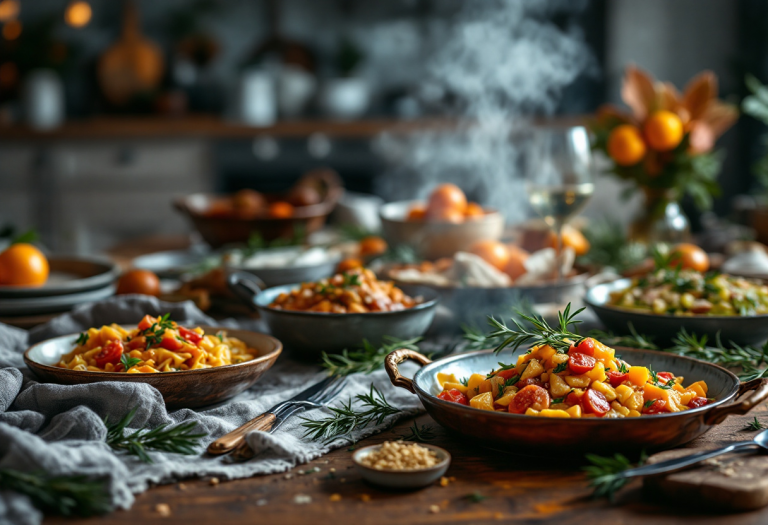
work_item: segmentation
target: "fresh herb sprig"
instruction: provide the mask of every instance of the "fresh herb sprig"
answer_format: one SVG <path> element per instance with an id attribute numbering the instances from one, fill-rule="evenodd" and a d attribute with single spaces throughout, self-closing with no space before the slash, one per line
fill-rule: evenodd
<path id="1" fill-rule="evenodd" d="M 193 421 L 183 423 L 170 427 L 166 424 L 161 425 L 151 430 L 139 429 L 125 436 L 125 430 L 133 420 L 138 409 L 136 406 L 124 418 L 115 423 L 110 423 L 106 417 L 104 422 L 107 427 L 107 436 L 106 441 L 109 446 L 117 450 L 125 450 L 129 453 L 138 456 L 144 463 L 153 463 L 152 458 L 148 455 L 147 450 L 157 450 L 188 455 L 196 454 L 196 448 L 199 444 L 199 440 L 207 435 L 206 433 L 193 433 L 198 423 Z"/>
<path id="2" fill-rule="evenodd" d="M 66 516 L 78 515 L 83 516 L 88 516 L 105 514 L 112 510 L 111 499 L 105 481 L 90 479 L 83 475 L 71 476 L 59 476 L 41 472 L 23 472 L 11 469 L 0 469 L 0 489 L 12 491 L 27 495 L 35 506 L 43 510 L 54 512 Z"/>
<path id="3" fill-rule="evenodd" d="M 409 429 L 409 433 L 405 435 L 399 436 L 405 441 L 421 442 L 422 443 L 431 441 L 436 438 L 434 427 L 427 425 L 417 426 L 419 425 L 415 422 Z"/>
<path id="4" fill-rule="evenodd" d="M 560 353 L 565 353 L 573 345 L 577 345 L 584 337 L 570 331 L 569 326 L 582 322 L 574 318 L 586 308 L 581 308 L 571 314 L 571 306 L 569 302 L 564 311 L 558 313 L 558 324 L 554 327 L 550 326 L 542 317 L 529 316 L 524 314 L 519 315 L 530 324 L 532 328 L 527 328 L 515 319 L 512 320 L 516 328 L 509 328 L 502 322 L 490 316 L 488 321 L 495 330 L 490 333 L 488 337 L 501 339 L 500 343 L 495 347 L 494 352 L 498 353 L 509 346 L 514 350 L 525 344 L 532 346 L 548 345 Z"/>
<path id="5" fill-rule="evenodd" d="M 131 357 L 126 354 L 122 354 L 121 359 L 120 357 L 120 362 L 123 366 L 125 371 L 129 370 L 131 368 L 141 362 L 140 358 Z"/>
<path id="6" fill-rule="evenodd" d="M 758 421 L 757 417 L 754 417 L 753 421 L 749 422 L 745 430 L 757 431 L 762 429 L 765 428 L 762 423 Z"/>
<path id="7" fill-rule="evenodd" d="M 422 341 L 420 337 L 406 340 L 402 340 L 391 337 L 385 337 L 384 341 L 380 347 L 376 347 L 366 340 L 363 341 L 363 348 L 354 351 L 343 350 L 341 354 L 329 354 L 322 352 L 322 366 L 333 376 L 344 376 L 356 373 L 369 374 L 381 368 L 388 354 L 395 350 L 402 348 L 419 351 L 418 343 Z"/>
<path id="8" fill-rule="evenodd" d="M 369 393 L 356 395 L 355 398 L 363 404 L 360 410 L 352 407 L 353 399 L 351 398 L 339 407 L 326 407 L 333 413 L 325 418 L 318 420 L 313 420 L 306 418 L 302 418 L 302 425 L 305 429 L 305 437 L 309 437 L 314 440 L 324 439 L 330 441 L 340 436 L 349 434 L 356 429 L 365 427 L 372 423 L 381 424 L 386 417 L 401 413 L 400 409 L 389 404 L 382 393 L 372 384 Z"/>
<path id="9" fill-rule="evenodd" d="M 175 322 L 170 319 L 170 313 L 166 313 L 159 318 L 148 328 L 138 334 L 146 337 L 146 349 L 149 349 L 150 347 L 160 345 L 166 330 L 172 330 L 175 326 Z"/>
<path id="10" fill-rule="evenodd" d="M 88 341 L 90 337 L 90 335 L 86 332 L 82 332 L 78 337 L 76 341 L 77 345 L 81 346 L 85 345 Z"/>
<path id="11" fill-rule="evenodd" d="M 598 498 L 606 497 L 612 501 L 616 492 L 628 483 L 631 479 L 620 476 L 622 472 L 631 468 L 644 464 L 647 459 L 646 453 L 642 452 L 640 459 L 637 465 L 633 465 L 626 457 L 621 454 L 616 454 L 612 457 L 604 457 L 592 454 L 587 454 L 586 458 L 592 465 L 584 467 L 583 470 L 590 481 L 590 486 L 594 488 L 593 497 Z"/>

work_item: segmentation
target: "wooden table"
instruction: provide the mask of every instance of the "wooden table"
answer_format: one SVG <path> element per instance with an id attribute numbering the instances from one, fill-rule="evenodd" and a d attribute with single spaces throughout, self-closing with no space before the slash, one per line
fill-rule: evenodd
<path id="1" fill-rule="evenodd" d="M 768 523 L 768 510 L 726 515 L 696 509 L 696 502 L 687 507 L 648 503 L 643 497 L 640 482 L 635 482 L 621 491 L 614 504 L 594 500 L 578 465 L 555 460 L 538 459 L 494 453 L 459 442 L 449 436 L 426 414 L 415 420 L 433 427 L 437 436 L 431 443 L 444 447 L 452 454 L 453 460 L 449 470 L 450 482 L 444 487 L 437 484 L 418 491 L 397 492 L 378 489 L 365 483 L 354 470 L 350 453 L 346 448 L 335 451 L 308 464 L 296 467 L 290 473 L 256 477 L 211 485 L 210 479 L 192 480 L 154 488 L 138 496 L 132 509 L 86 520 L 48 519 L 46 523 L 101 525 L 131 523 L 237 524 L 260 523 L 283 525 L 411 523 L 468 523 L 475 524 L 505 522 L 525 523 L 608 524 L 726 523 L 736 525 Z M 362 446 L 396 438 L 407 433 L 411 420 L 357 444 Z M 751 420 L 755 414 L 731 419 L 723 430 L 730 437 Z M 294 502 L 297 495 L 308 495 L 312 502 L 301 505 Z M 171 516 L 163 517 L 157 510 L 158 504 L 170 507 Z M 472 494 L 486 498 L 478 502 L 473 501 Z M 758 416 L 768 417 L 763 406 Z M 752 434 L 745 434 L 736 439 L 750 439 Z M 316 467 L 320 471 L 301 474 Z"/>

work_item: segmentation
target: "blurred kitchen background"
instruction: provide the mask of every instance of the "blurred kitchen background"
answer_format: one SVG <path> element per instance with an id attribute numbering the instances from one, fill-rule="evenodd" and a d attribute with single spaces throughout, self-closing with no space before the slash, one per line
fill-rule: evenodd
<path id="1" fill-rule="evenodd" d="M 46 246 L 61 252 L 94 253 L 139 236 L 191 233 L 192 229 L 170 204 L 175 197 L 205 191 L 228 193 L 247 187 L 262 191 L 285 190 L 310 168 L 330 167 L 338 172 L 348 192 L 378 195 L 384 200 L 425 197 L 437 182 L 458 181 L 470 199 L 501 209 L 513 224 L 531 217 L 514 156 L 506 148 L 515 129 L 546 118 L 569 120 L 591 114 L 604 102 L 618 102 L 625 65 L 634 63 L 681 88 L 699 71 L 711 68 L 719 77 L 721 98 L 736 104 L 746 95 L 745 72 L 768 80 L 768 2 L 759 0 L 341 0 L 0 0 L 0 225 L 38 229 Z M 719 180 L 724 190 L 709 213 L 739 223 L 757 186 L 749 167 L 762 153 L 762 124 L 746 116 L 719 141 L 727 155 Z M 621 183 L 604 177 L 584 214 L 628 223 L 638 203 L 621 201 Z M 702 215 L 686 200 L 682 203 L 695 231 L 702 229 Z"/>

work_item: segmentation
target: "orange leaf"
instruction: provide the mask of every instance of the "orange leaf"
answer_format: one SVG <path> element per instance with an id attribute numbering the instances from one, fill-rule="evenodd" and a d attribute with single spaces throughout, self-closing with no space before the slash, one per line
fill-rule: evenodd
<path id="1" fill-rule="evenodd" d="M 658 94 L 659 108 L 670 111 L 678 115 L 684 124 L 690 119 L 690 115 L 687 109 L 682 105 L 682 101 L 680 93 L 672 83 L 668 82 L 660 82 L 656 84 L 656 90 Z"/>
<path id="2" fill-rule="evenodd" d="M 697 120 L 703 122 L 710 127 L 716 139 L 724 133 L 735 123 L 738 118 L 739 114 L 738 108 L 730 104 L 725 104 L 713 99 Z"/>
<path id="3" fill-rule="evenodd" d="M 683 104 L 688 110 L 692 119 L 696 119 L 705 111 L 708 104 L 717 97 L 718 91 L 718 84 L 716 75 L 712 72 L 707 70 L 694 77 L 686 86 L 683 97 Z"/>
<path id="4" fill-rule="evenodd" d="M 627 67 L 621 91 L 622 100 L 632 109 L 633 114 L 636 119 L 642 121 L 656 107 L 656 92 L 653 83 L 653 78 L 649 74 L 633 65 Z"/>

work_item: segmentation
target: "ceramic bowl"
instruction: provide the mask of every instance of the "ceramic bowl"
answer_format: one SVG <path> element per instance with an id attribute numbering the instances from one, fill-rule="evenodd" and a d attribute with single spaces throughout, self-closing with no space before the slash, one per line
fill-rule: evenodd
<path id="1" fill-rule="evenodd" d="M 358 471 L 365 480 L 375 485 L 391 488 L 404 489 L 412 489 L 426 487 L 439 479 L 446 473 L 451 461 L 451 455 L 444 449 L 430 444 L 420 444 L 420 446 L 427 448 L 434 452 L 440 461 L 437 465 L 429 468 L 414 470 L 381 470 L 368 467 L 360 462 L 368 455 L 380 449 L 381 445 L 373 445 L 356 450 L 352 457 L 354 463 Z"/>
<path id="2" fill-rule="evenodd" d="M 69 385 L 110 381 L 147 383 L 159 390 L 169 409 L 184 408 L 193 408 L 210 405 L 229 399 L 251 387 L 274 363 L 282 351 L 282 343 L 275 338 L 265 334 L 222 327 L 203 327 L 207 334 L 225 330 L 230 335 L 243 341 L 258 352 L 258 356 L 252 360 L 237 364 L 203 369 L 163 373 L 134 374 L 69 370 L 55 366 L 62 356 L 71 351 L 79 334 L 72 334 L 45 340 L 29 348 L 24 354 L 25 363 L 41 381 Z"/>
<path id="3" fill-rule="evenodd" d="M 320 359 L 322 353 L 338 353 L 345 349 L 359 348 L 364 339 L 378 347 L 386 335 L 400 339 L 409 339 L 422 336 L 430 326 L 434 318 L 438 301 L 433 291 L 422 289 L 424 301 L 409 309 L 389 312 L 355 313 L 325 313 L 282 310 L 268 307 L 278 296 L 300 287 L 300 283 L 261 289 L 250 274 L 238 272 L 228 275 L 228 286 L 248 306 L 259 313 L 269 326 L 270 332 L 300 357 L 307 359 Z"/>
<path id="4" fill-rule="evenodd" d="M 608 329 L 621 334 L 629 332 L 630 323 L 638 333 L 653 336 L 656 344 L 668 344 L 682 329 L 699 336 L 706 335 L 711 343 L 719 338 L 725 345 L 731 342 L 741 345 L 762 345 L 768 338 L 768 315 L 745 316 L 675 315 L 661 315 L 617 307 L 609 305 L 610 293 L 628 288 L 631 284 L 631 279 L 620 279 L 615 281 L 594 286 L 587 291 L 584 301 L 595 313 Z"/>
<path id="5" fill-rule="evenodd" d="M 411 247 L 423 258 L 433 260 L 444 257 L 449 257 L 459 251 L 466 251 L 476 242 L 482 240 L 497 240 L 501 238 L 504 230 L 504 217 L 496 211 L 488 211 L 484 217 L 470 220 L 458 224 L 446 222 L 411 221 L 405 220 L 409 211 L 415 204 L 424 204 L 419 201 L 400 201 L 383 205 L 380 210 L 383 233 L 386 240 L 391 246 L 405 245 Z"/>

